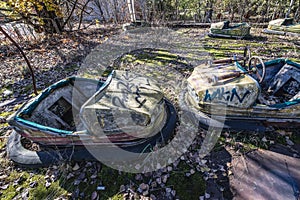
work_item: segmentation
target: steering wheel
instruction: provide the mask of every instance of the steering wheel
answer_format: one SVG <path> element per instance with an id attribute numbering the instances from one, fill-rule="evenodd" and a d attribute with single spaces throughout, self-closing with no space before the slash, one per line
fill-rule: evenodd
<path id="1" fill-rule="evenodd" d="M 243 55 L 243 59 L 244 63 L 243 62 L 243 67 L 245 67 L 247 63 L 246 63 L 248 59 L 249 61 L 251 57 L 251 53 L 250 48 L 249 46 L 245 46 Z"/>
<path id="2" fill-rule="evenodd" d="M 248 70 L 253 72 L 253 74 L 255 74 L 259 83 L 262 83 L 265 77 L 265 71 L 266 73 L 265 65 L 260 57 L 256 56 L 254 56 L 250 58 L 248 64 Z M 254 63 L 253 67 L 252 64 L 252 60 Z M 257 66 L 257 62 L 258 60 L 259 64 Z"/>

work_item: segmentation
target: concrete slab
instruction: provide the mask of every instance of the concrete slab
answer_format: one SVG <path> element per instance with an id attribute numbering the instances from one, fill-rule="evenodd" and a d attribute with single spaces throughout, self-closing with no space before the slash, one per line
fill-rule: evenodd
<path id="1" fill-rule="evenodd" d="M 232 162 L 232 166 L 233 176 L 231 176 L 230 181 L 231 189 L 235 200 L 259 200 L 291 200 L 300 200 L 300 159 L 266 150 L 255 150 L 243 156 L 233 157 Z"/>

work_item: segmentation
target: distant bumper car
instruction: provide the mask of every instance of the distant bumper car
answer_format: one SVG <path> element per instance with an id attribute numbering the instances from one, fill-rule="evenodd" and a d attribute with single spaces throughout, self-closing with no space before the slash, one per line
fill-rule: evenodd
<path id="1" fill-rule="evenodd" d="M 264 33 L 280 35 L 296 36 L 300 37 L 300 24 L 295 23 L 293 18 L 285 18 L 283 19 L 279 19 L 273 20 L 269 22 L 268 28 L 263 30 Z"/>
<path id="2" fill-rule="evenodd" d="M 147 27 L 151 27 L 151 24 L 145 21 L 137 20 L 136 21 L 128 23 L 126 23 L 122 25 L 122 29 L 125 31 L 131 30 L 137 28 Z"/>
<path id="3" fill-rule="evenodd" d="M 213 37 L 221 37 L 228 38 L 241 39 L 251 37 L 250 32 L 251 27 L 248 23 L 242 22 L 244 23 L 234 23 L 232 24 L 228 21 L 222 21 L 224 22 L 212 23 L 211 25 L 208 36 Z"/>
<path id="4" fill-rule="evenodd" d="M 188 80 L 188 92 L 185 99 L 192 108 L 196 108 L 203 116 L 200 120 L 200 125 L 207 128 L 212 125 L 211 121 L 212 117 L 215 124 L 222 123 L 225 129 L 234 130 L 243 130 L 260 131 L 273 130 L 274 128 L 293 129 L 299 129 L 300 125 L 300 64 L 293 62 L 289 60 L 279 59 L 264 62 L 258 57 L 252 57 L 249 61 L 248 67 L 243 67 L 237 60 L 233 63 L 214 64 L 197 66 Z"/>
<path id="5" fill-rule="evenodd" d="M 171 103 L 166 99 L 154 81 L 136 74 L 123 71 L 113 71 L 106 80 L 96 80 L 83 78 L 73 77 L 62 80 L 52 85 L 17 111 L 10 119 L 9 123 L 13 126 L 14 130 L 9 139 L 7 147 L 8 153 L 12 160 L 22 165 L 36 166 L 43 165 L 48 165 L 59 160 L 73 159 L 76 160 L 92 160 L 93 158 L 86 149 L 86 147 L 96 148 L 101 147 L 113 148 L 117 147 L 131 152 L 138 153 L 150 151 L 156 144 L 166 142 L 172 135 L 176 123 L 177 117 L 175 109 Z M 21 138 L 25 138 L 37 144 L 41 147 L 41 151 L 32 151 L 24 148 Z"/>

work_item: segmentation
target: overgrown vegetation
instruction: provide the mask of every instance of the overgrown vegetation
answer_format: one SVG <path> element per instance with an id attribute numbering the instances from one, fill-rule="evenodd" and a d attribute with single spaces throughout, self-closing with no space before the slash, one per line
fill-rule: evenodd
<path id="1" fill-rule="evenodd" d="M 181 1 L 175 0 L 169 0 L 163 1 L 159 0 L 147 1 L 136 1 L 132 0 L 120 2 L 113 0 L 86 0 L 82 1 L 74 0 L 70 1 L 62 0 L 63 1 L 53 0 L 42 1 L 34 0 L 13 0 L 3 1 L 0 1 L 0 22 L 22 21 L 31 26 L 37 31 L 48 33 L 60 33 L 66 30 L 79 29 L 84 19 L 94 20 L 95 23 L 108 22 L 121 23 L 131 20 L 141 20 L 158 23 L 165 22 L 170 22 L 180 20 L 192 20 L 196 22 L 211 22 L 223 20 L 262 22 L 266 22 L 273 19 L 287 17 L 293 17 L 298 21 L 300 13 L 300 2 L 292 0 L 288 1 L 282 0 L 244 0 L 240 1 L 234 0 L 207 0 L 203 1 L 195 0 L 185 0 Z M 130 11 L 131 6 L 135 7 Z M 134 13 L 134 16 L 129 14 Z"/>
<path id="2" fill-rule="evenodd" d="M 176 0 L 160 1 L 152 1 L 151 6 L 159 13 L 158 17 L 165 19 L 172 20 L 176 19 L 193 20 L 200 22 L 209 22 L 219 20 L 226 18 L 232 20 L 236 20 L 240 21 L 245 20 L 250 20 L 263 22 L 280 17 L 292 16 L 298 19 L 299 17 L 299 8 L 300 2 L 279 0 L 244 0 L 240 1 L 234 0 L 206 0 L 204 1 L 192 0 L 174 1 Z"/>

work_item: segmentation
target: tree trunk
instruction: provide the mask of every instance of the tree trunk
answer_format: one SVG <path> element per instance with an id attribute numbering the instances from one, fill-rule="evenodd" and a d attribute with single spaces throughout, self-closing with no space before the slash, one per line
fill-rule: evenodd
<path id="1" fill-rule="evenodd" d="M 113 5 L 114 15 L 115 23 L 118 23 L 120 21 L 119 16 L 118 12 L 119 14 L 118 7 L 118 1 L 117 0 L 113 0 Z"/>
<path id="2" fill-rule="evenodd" d="M 48 11 L 45 5 L 46 4 L 40 3 L 43 5 L 43 9 L 41 10 L 40 10 L 36 8 L 35 7 L 38 17 L 42 19 L 43 22 L 42 27 L 43 28 L 45 33 L 56 33 L 60 34 L 63 30 L 63 18 L 56 16 L 58 15 L 54 12 L 56 11 Z"/>
<path id="3" fill-rule="evenodd" d="M 294 2 L 294 0 L 291 0 L 290 3 L 288 10 L 285 17 L 288 18 L 290 14 L 292 6 L 293 6 Z"/>
<path id="4" fill-rule="evenodd" d="M 264 22 L 265 22 L 270 19 L 269 15 L 270 11 L 270 4 L 269 0 L 267 0 L 266 11 L 265 12 L 266 14 L 262 17 L 264 18 Z"/>
<path id="5" fill-rule="evenodd" d="M 206 10 L 207 8 L 205 15 L 205 21 L 206 23 L 210 23 L 212 20 L 213 8 L 213 4 L 212 0 L 208 0 L 206 3 Z"/>
<path id="6" fill-rule="evenodd" d="M 127 0 L 128 8 L 129 8 L 130 20 L 131 22 L 135 22 L 136 20 L 135 9 L 134 4 L 134 0 Z"/>
<path id="7" fill-rule="evenodd" d="M 75 0 L 75 3 L 73 5 L 71 10 L 70 11 L 68 3 L 66 3 L 67 10 L 69 14 L 69 15 L 65 21 L 64 22 L 63 27 L 65 27 L 68 23 L 68 25 L 71 31 L 73 27 L 72 26 L 70 22 L 70 18 L 71 19 L 76 7 L 77 1 L 79 0 Z"/>

